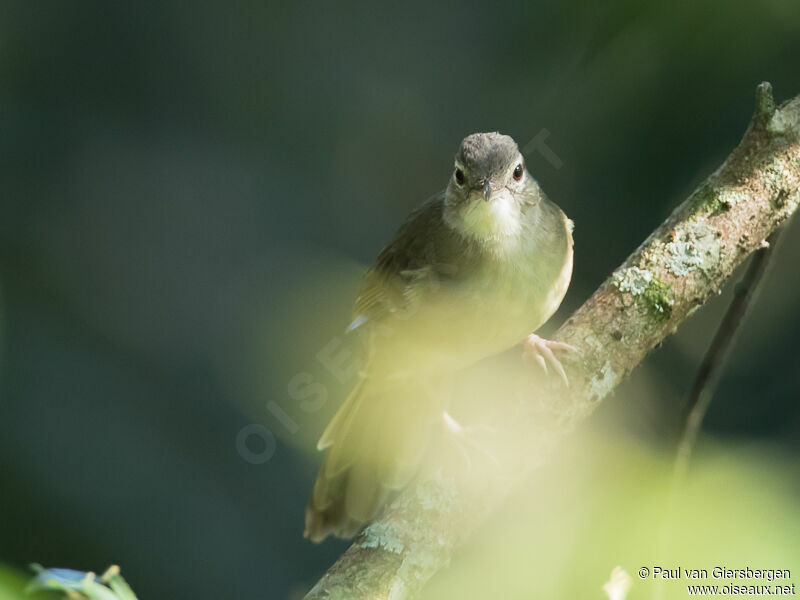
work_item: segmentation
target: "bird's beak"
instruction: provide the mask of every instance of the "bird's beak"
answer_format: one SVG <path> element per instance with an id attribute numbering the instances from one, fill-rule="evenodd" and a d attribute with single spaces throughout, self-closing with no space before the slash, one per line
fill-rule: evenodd
<path id="1" fill-rule="evenodd" d="M 488 181 L 484 183 L 483 190 L 484 200 L 489 201 L 491 197 L 491 191 L 490 184 Z"/>

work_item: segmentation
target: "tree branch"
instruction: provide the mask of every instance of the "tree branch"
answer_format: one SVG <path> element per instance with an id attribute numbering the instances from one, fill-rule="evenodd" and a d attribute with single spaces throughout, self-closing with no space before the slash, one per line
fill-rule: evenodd
<path id="1" fill-rule="evenodd" d="M 516 484 L 544 460 L 556 441 L 591 414 L 598 404 L 659 344 L 724 285 L 736 267 L 796 210 L 800 197 L 800 95 L 776 109 L 769 83 L 757 86 L 755 114 L 740 144 L 711 176 L 635 251 L 566 322 L 554 337 L 578 348 L 581 358 L 566 365 L 571 384 L 569 388 L 526 388 L 524 402 L 513 404 L 504 421 L 503 442 L 510 450 L 497 449 L 502 467 L 489 470 L 479 478 L 445 481 L 434 475 L 425 475 L 398 496 L 379 519 L 368 527 L 308 594 L 306 599 L 401 599 L 413 597 L 492 510 L 499 506 Z"/>

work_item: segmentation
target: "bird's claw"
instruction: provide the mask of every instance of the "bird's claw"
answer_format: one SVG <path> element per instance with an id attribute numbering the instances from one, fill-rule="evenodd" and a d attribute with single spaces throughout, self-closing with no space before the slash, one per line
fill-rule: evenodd
<path id="1" fill-rule="evenodd" d="M 565 343 L 545 339 L 535 334 L 531 334 L 524 339 L 524 347 L 523 358 L 528 361 L 534 361 L 547 375 L 548 371 L 548 363 L 559 375 L 565 386 L 569 386 L 569 381 L 565 371 L 559 359 L 555 355 L 554 351 L 578 352 L 577 348 Z"/>
<path id="2" fill-rule="evenodd" d="M 486 457 L 496 465 L 500 465 L 498 459 L 476 439 L 476 435 L 484 434 L 488 434 L 492 435 L 496 433 L 496 429 L 488 425 L 483 424 L 463 426 L 459 423 L 450 415 L 445 411 L 443 414 L 443 424 L 446 431 L 449 435 L 449 440 L 459 452 L 465 463 L 468 473 L 472 468 L 471 450 L 476 450 Z"/>

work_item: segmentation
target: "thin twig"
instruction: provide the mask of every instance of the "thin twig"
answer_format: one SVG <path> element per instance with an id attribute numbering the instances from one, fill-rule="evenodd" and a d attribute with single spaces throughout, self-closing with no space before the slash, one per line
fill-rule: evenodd
<path id="1" fill-rule="evenodd" d="M 755 299 L 761 283 L 773 256 L 775 246 L 783 228 L 774 231 L 767 240 L 765 245 L 753 253 L 752 259 L 743 278 L 736 286 L 734 296 L 703 359 L 694 381 L 686 408 L 687 412 L 682 438 L 678 447 L 673 478 L 679 486 L 685 474 L 704 419 L 718 384 L 731 348 L 749 306 Z"/>

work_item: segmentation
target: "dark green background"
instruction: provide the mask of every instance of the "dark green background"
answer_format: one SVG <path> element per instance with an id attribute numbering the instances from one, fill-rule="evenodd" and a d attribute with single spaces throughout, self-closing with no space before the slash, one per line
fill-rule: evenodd
<path id="1" fill-rule="evenodd" d="M 0 561 L 21 567 L 30 562 L 97 570 L 117 561 L 142 598 L 283 598 L 311 583 L 345 546 L 332 542 L 315 548 L 300 537 L 303 508 L 317 466 L 310 445 L 344 390 L 331 385 L 331 402 L 316 416 L 305 415 L 287 396 L 287 380 L 314 365 L 315 354 L 345 325 L 359 264 L 367 264 L 410 209 L 446 184 L 458 141 L 473 130 L 501 130 L 524 144 L 543 129 L 562 166 L 558 169 L 537 153 L 529 155 L 529 169 L 576 223 L 576 266 L 573 284 L 558 319 L 574 309 L 737 143 L 751 116 L 755 84 L 769 79 L 779 101 L 800 93 L 800 2 L 590 2 L 398 3 L 10 2 L 0 4 L 0 288 L 2 292 L 2 378 L 0 382 Z M 798 451 L 800 375 L 796 229 L 788 235 L 709 414 L 707 431 L 724 438 L 758 438 Z M 646 374 L 664 392 L 641 397 L 621 391 L 598 411 L 596 426 L 666 446 L 676 438 L 681 399 L 726 302 L 716 300 L 649 361 Z M 236 434 L 256 419 L 280 437 L 273 459 L 251 466 L 236 453 Z M 304 432 L 293 439 L 265 408 L 270 399 L 280 404 Z"/>

